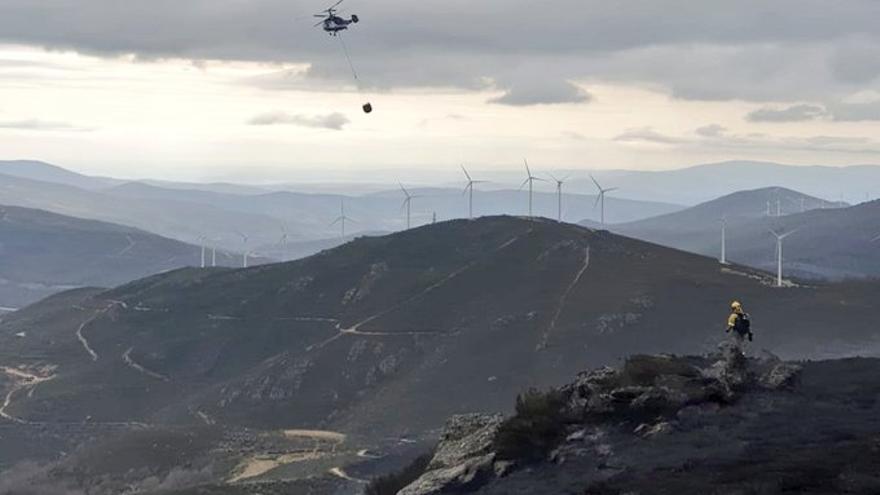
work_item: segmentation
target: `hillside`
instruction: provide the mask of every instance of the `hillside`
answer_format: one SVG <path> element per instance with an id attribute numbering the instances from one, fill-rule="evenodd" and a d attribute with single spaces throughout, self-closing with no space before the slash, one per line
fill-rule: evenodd
<path id="1" fill-rule="evenodd" d="M 32 303 L 54 293 L 76 287 L 89 286 L 111 287 L 157 273 L 186 266 L 198 266 L 200 262 L 201 248 L 128 227 L 59 215 L 39 210 L 6 206 L 0 206 L 0 277 L 4 282 L 0 287 L 0 307 L 19 307 Z M 240 263 L 240 258 L 220 251 L 216 262 L 223 267 Z"/>
<path id="2" fill-rule="evenodd" d="M 94 177 L 76 173 L 61 167 L 40 161 L 28 160 L 14 160 L 6 161 L 0 160 L 0 174 L 8 176 L 76 187 L 89 190 L 98 190 L 115 185 L 121 181 L 103 177 Z"/>
<path id="3" fill-rule="evenodd" d="M 156 435 L 183 425 L 221 426 L 229 435 L 206 441 L 206 450 L 221 448 L 230 461 L 269 449 L 278 463 L 248 480 L 293 478 L 365 461 L 355 453 L 374 448 L 391 455 L 414 441 L 429 441 L 447 416 L 458 412 L 510 410 L 510 398 L 525 387 L 558 384 L 585 366 L 612 364 L 620 357 L 639 352 L 701 352 L 720 341 L 730 298 L 742 299 L 755 318 L 759 344 L 785 356 L 824 357 L 876 351 L 874 308 L 880 286 L 867 283 L 773 289 L 765 275 L 736 267 L 722 267 L 714 260 L 568 224 L 493 216 L 475 221 L 445 222 L 383 237 L 363 238 L 304 260 L 243 270 L 180 270 L 140 280 L 109 291 L 85 290 L 61 294 L 7 317 L 0 325 L 0 364 L 5 374 L 8 402 L 0 412 L 9 421 L 22 421 L 16 439 L 0 446 L 0 463 L 23 448 L 43 449 L 47 428 L 58 442 L 73 442 L 85 424 L 93 432 L 114 428 L 98 438 L 127 438 L 144 428 Z M 305 466 L 296 460 L 296 448 L 277 443 L 282 430 L 317 430 L 331 430 L 320 439 L 348 435 Z M 231 476 L 228 464 L 218 464 L 212 477 Z"/>
<path id="4" fill-rule="evenodd" d="M 880 233 L 880 200 L 849 207 L 835 203 L 825 203 L 829 208 L 820 208 L 821 200 L 783 189 L 774 188 L 737 193 L 675 213 L 635 222 L 610 226 L 611 230 L 620 234 L 708 256 L 719 257 L 721 238 L 721 218 L 725 216 L 727 223 L 727 260 L 762 269 L 773 271 L 776 265 L 775 254 L 775 239 L 769 230 L 784 232 L 798 230 L 786 240 L 785 263 L 787 272 L 795 276 L 814 279 L 834 279 L 880 277 L 880 253 L 871 240 Z M 775 217 L 776 198 L 780 198 L 781 216 Z M 773 216 L 767 217 L 766 210 L 768 200 L 772 205 Z M 801 203 L 806 207 L 801 213 Z"/>
<path id="5" fill-rule="evenodd" d="M 183 270 L 146 279 L 85 299 L 74 306 L 46 311 L 37 305 L 2 324 L 4 360 L 40 353 L 61 371 L 33 404 L 24 398 L 11 409 L 26 417 L 73 421 L 88 416 L 105 420 L 151 420 L 195 421 L 190 411 L 194 405 L 219 421 L 274 427 L 297 425 L 364 428 L 364 417 L 378 423 L 372 427 L 395 430 L 429 426 L 449 412 L 450 404 L 430 392 L 457 384 L 458 407 L 498 406 L 515 387 L 552 383 L 585 362 L 603 362 L 632 352 L 658 350 L 698 350 L 716 338 L 730 297 L 744 298 L 766 327 L 775 329 L 761 341 L 786 354 L 815 355 L 828 327 L 836 328 L 835 340 L 861 342 L 871 334 L 857 308 L 877 292 L 873 284 L 774 290 L 758 275 L 723 269 L 713 260 L 571 226 L 499 217 L 472 222 L 455 221 L 379 238 L 363 238 L 303 261 L 234 271 Z M 111 391 L 150 385 L 150 392 L 134 404 Z M 152 373 L 139 372 L 121 357 L 127 355 Z M 88 384 L 105 389 L 93 403 Z M 76 334 L 84 320 L 88 349 Z M 836 306 L 842 296 L 851 302 L 845 313 Z M 33 333 L 26 340 L 12 337 L 23 329 Z M 371 414 L 392 404 L 393 414 Z M 463 378 L 482 375 L 484 381 Z"/>
<path id="6" fill-rule="evenodd" d="M 242 251 L 243 245 L 239 232 L 250 236 L 251 246 L 278 241 L 281 234 L 281 222 L 273 217 L 228 210 L 193 202 L 169 200 L 151 200 L 122 195 L 118 196 L 101 191 L 94 191 L 72 186 L 6 175 L 0 174 L 0 194 L 5 205 L 45 210 L 59 214 L 125 225 L 186 242 L 195 244 L 202 235 L 206 236 L 223 249 L 231 251 Z"/>
<path id="7" fill-rule="evenodd" d="M 632 356 L 622 366 L 581 372 L 573 382 L 552 390 L 522 394 L 517 400 L 517 413 L 508 419 L 489 415 L 464 415 L 450 418 L 439 446 L 429 455 L 427 466 L 401 479 L 399 495 L 438 495 L 442 493 L 497 495 L 615 494 L 636 493 L 667 494 L 747 493 L 874 494 L 880 490 L 879 461 L 876 443 L 880 425 L 876 413 L 880 363 L 877 359 L 854 359 L 803 363 L 782 362 L 771 356 L 747 359 L 731 348 L 722 354 L 705 357 Z M 388 489 L 372 493 L 396 493 Z"/>

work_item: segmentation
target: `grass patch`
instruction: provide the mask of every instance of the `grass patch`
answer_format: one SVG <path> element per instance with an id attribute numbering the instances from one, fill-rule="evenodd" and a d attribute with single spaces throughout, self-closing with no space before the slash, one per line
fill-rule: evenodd
<path id="1" fill-rule="evenodd" d="M 561 442 L 565 435 L 567 421 L 563 411 L 566 402 L 565 395 L 557 389 L 551 389 L 546 392 L 532 389 L 518 396 L 516 404 L 516 414 L 502 423 L 494 441 L 494 449 L 500 459 L 509 460 L 534 461 L 542 459 Z"/>

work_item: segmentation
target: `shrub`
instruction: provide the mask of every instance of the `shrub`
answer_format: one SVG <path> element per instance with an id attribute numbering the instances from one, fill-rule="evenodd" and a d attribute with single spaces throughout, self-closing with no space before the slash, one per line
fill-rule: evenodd
<path id="1" fill-rule="evenodd" d="M 664 356 L 634 355 L 626 360 L 621 373 L 621 385 L 651 386 L 658 377 L 664 375 L 673 375 L 688 378 L 693 378 L 699 376 L 698 370 L 684 360 Z"/>
<path id="2" fill-rule="evenodd" d="M 517 397 L 515 415 L 503 422 L 494 440 L 494 449 L 500 459 L 509 460 L 533 461 L 542 459 L 561 442 L 565 435 L 566 419 L 563 410 L 566 402 L 564 394 L 558 390 L 552 389 L 546 392 L 532 389 Z"/>
<path id="3" fill-rule="evenodd" d="M 418 457 L 398 472 L 378 477 L 371 480 L 365 489 L 364 495 L 395 495 L 399 491 L 419 478 L 426 470 L 433 457 L 433 453 L 427 453 Z"/>

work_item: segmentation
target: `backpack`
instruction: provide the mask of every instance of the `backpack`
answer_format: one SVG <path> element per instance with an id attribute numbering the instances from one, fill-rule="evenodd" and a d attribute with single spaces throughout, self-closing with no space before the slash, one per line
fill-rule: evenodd
<path id="1" fill-rule="evenodd" d="M 747 334 L 751 332 L 750 327 L 751 325 L 749 316 L 746 312 L 738 315 L 734 328 L 738 332 L 742 334 Z"/>

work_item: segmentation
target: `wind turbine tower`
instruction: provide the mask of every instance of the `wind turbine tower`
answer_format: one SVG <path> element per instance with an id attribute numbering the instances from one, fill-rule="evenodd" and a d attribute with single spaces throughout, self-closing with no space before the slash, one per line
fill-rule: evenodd
<path id="1" fill-rule="evenodd" d="M 412 200 L 418 197 L 410 194 L 406 188 L 400 183 L 400 187 L 405 196 L 405 198 L 402 205 L 402 209 L 406 209 L 406 227 L 408 231 L 411 227 L 411 210 Z"/>
<path id="2" fill-rule="evenodd" d="M 340 209 L 340 216 L 335 219 L 331 224 L 331 226 L 338 224 L 340 224 L 341 228 L 341 237 L 344 241 L 346 237 L 346 221 L 354 221 L 346 215 L 345 211 L 345 207 L 344 200 L 341 200 Z"/>
<path id="3" fill-rule="evenodd" d="M 282 252 L 282 261 L 286 261 L 289 257 L 288 256 L 288 244 L 289 236 L 285 225 L 281 223 L 282 234 L 279 241 L 279 246 L 281 246 Z"/>
<path id="4" fill-rule="evenodd" d="M 238 231 L 239 236 L 242 238 L 243 244 L 242 267 L 247 269 L 248 265 L 248 259 L 249 255 L 248 246 L 248 240 L 249 240 L 248 236 Z"/>
<path id="5" fill-rule="evenodd" d="M 781 234 L 773 230 L 769 231 L 776 237 L 777 241 L 776 247 L 777 253 L 777 287 L 783 287 L 783 240 L 798 231 L 796 230 Z"/>
<path id="6" fill-rule="evenodd" d="M 722 217 L 721 222 L 721 251 L 720 262 L 723 266 L 727 264 L 726 255 L 726 236 L 727 222 L 726 217 Z"/>
<path id="7" fill-rule="evenodd" d="M 528 214 L 529 218 L 533 218 L 533 187 L 534 181 L 544 181 L 543 179 L 533 176 L 530 170 L 528 163 L 526 159 L 524 159 L 524 162 L 527 173 L 527 177 L 524 181 L 520 187 L 520 190 L 528 184 L 529 199 Z"/>
<path id="8" fill-rule="evenodd" d="M 599 193 L 594 204 L 594 209 L 596 205 L 601 205 L 601 224 L 605 225 L 605 197 L 606 193 L 614 191 L 620 188 L 603 188 L 598 182 L 591 174 L 590 177 L 596 186 Z"/>
<path id="9" fill-rule="evenodd" d="M 463 194 L 468 194 L 468 201 L 469 219 L 474 219 L 473 211 L 473 207 L 474 185 L 480 183 L 487 182 L 478 180 L 477 181 L 473 180 L 466 168 L 462 165 L 461 167 L 467 179 L 467 185 L 465 186 Z"/>
<path id="10" fill-rule="evenodd" d="M 201 269 L 206 267 L 206 237 L 203 235 L 199 237 L 201 256 L 200 265 Z"/>
<path id="11" fill-rule="evenodd" d="M 558 203 L 558 212 L 557 219 L 561 224 L 562 220 L 562 217 L 563 185 L 569 176 L 559 179 L 549 173 L 550 176 L 556 184 L 557 197 Z"/>

